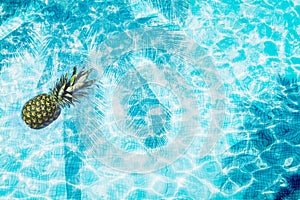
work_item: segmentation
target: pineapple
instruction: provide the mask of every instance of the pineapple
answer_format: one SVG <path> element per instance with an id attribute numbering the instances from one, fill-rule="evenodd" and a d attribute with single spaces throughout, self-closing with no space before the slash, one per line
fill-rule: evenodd
<path id="1" fill-rule="evenodd" d="M 33 98 L 26 102 L 22 110 L 22 118 L 27 125 L 31 128 L 35 129 L 39 129 L 43 128 L 47 126 L 58 118 L 61 112 L 61 108 L 70 107 L 70 105 L 74 105 L 74 102 L 79 102 L 77 98 L 87 95 L 87 92 L 82 90 L 90 87 L 96 80 L 92 80 L 86 81 L 92 69 L 86 71 L 82 70 L 78 73 L 76 73 L 76 65 L 73 70 L 73 73 L 69 80 L 68 73 L 62 76 L 53 89 L 51 89 L 49 94 L 41 94 Z"/>

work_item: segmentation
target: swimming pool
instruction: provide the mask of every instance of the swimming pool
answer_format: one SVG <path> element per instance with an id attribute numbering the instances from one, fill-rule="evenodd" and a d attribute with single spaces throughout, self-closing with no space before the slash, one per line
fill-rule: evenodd
<path id="1" fill-rule="evenodd" d="M 0 193 L 0 199 L 211 199 L 299 199 L 300 184 L 299 165 L 299 84 L 297 80 L 300 67 L 299 45 L 300 23 L 300 1 L 221 0 L 217 1 L 173 0 L 167 1 L 145 0 L 108 1 L 100 0 L 71 0 L 67 1 L 47 0 L 8 0 L 0 3 Z M 47 93 L 65 73 L 71 73 L 74 66 L 94 68 L 90 76 L 98 80 L 89 91 L 89 95 L 73 107 L 63 109 L 58 119 L 45 128 L 37 130 L 30 129 L 22 120 L 21 111 L 24 104 L 38 94 Z"/>

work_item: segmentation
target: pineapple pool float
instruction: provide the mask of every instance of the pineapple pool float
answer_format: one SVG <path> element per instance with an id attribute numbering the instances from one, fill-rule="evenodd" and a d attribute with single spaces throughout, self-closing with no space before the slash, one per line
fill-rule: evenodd
<path id="1" fill-rule="evenodd" d="M 31 128 L 35 129 L 39 129 L 43 128 L 47 126 L 58 118 L 61 112 L 61 108 L 70 107 L 70 105 L 74 105 L 74 102 L 79 102 L 78 98 L 84 96 L 88 94 L 87 92 L 82 90 L 89 88 L 96 80 L 87 80 L 92 69 L 86 71 L 82 70 L 78 73 L 76 73 L 76 65 L 73 70 L 73 73 L 69 80 L 68 76 L 68 72 L 60 78 L 56 84 L 55 87 L 50 90 L 50 94 L 40 94 L 26 102 L 22 110 L 22 118 L 27 125 Z"/>

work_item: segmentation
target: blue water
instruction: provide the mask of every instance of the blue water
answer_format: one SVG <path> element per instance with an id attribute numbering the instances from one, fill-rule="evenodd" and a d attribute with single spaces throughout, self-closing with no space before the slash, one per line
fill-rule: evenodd
<path id="1" fill-rule="evenodd" d="M 150 0 L 137 1 L 71 0 L 67 1 L 47 0 L 7 0 L 0 3 L 0 199 L 201 199 L 277 199 L 300 199 L 299 146 L 300 104 L 299 100 L 300 38 L 300 2 L 283 0 L 279 1 L 231 0 L 209 1 L 181 0 L 162 1 Z M 91 75 L 98 80 L 87 97 L 74 107 L 64 109 L 58 119 L 46 128 L 32 131 L 21 119 L 21 110 L 25 102 L 38 94 L 49 92 L 61 75 L 71 71 L 75 65 L 95 69 Z"/>

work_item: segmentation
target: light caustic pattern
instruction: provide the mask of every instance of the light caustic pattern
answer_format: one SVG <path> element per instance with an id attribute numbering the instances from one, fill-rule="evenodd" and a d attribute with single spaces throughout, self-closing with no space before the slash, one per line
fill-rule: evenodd
<path id="1" fill-rule="evenodd" d="M 84 107 L 92 109 L 84 112 L 90 120 L 81 126 L 86 130 L 82 132 L 82 141 L 86 148 L 85 155 L 89 158 L 96 158 L 107 166 L 121 171 L 143 173 L 159 169 L 170 164 L 180 157 L 195 140 L 202 140 L 199 155 L 206 155 L 214 145 L 217 139 L 224 112 L 224 106 L 221 102 L 226 102 L 222 84 L 211 60 L 199 46 L 191 40 L 187 39 L 181 31 L 169 31 L 157 29 L 139 30 L 140 29 L 119 34 L 104 42 L 99 49 L 90 54 L 90 65 L 98 71 L 101 83 L 94 93 L 89 104 Z M 79 115 L 84 114 L 79 110 Z M 207 124 L 202 122 L 208 120 Z M 210 112 L 206 111 L 210 107 Z"/>

